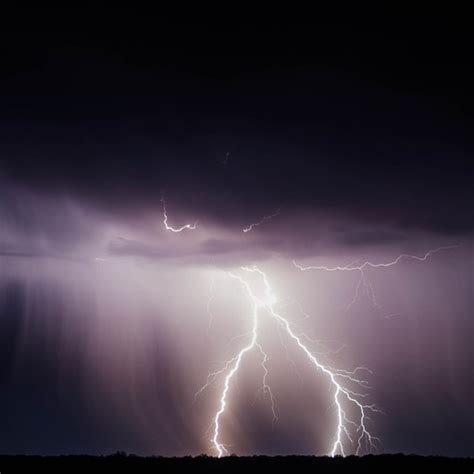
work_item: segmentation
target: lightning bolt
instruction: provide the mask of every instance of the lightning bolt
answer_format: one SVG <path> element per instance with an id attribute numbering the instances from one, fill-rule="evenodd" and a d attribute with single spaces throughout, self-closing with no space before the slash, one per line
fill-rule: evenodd
<path id="1" fill-rule="evenodd" d="M 344 266 L 336 266 L 332 267 L 324 266 L 303 266 L 299 264 L 293 259 L 293 263 L 295 267 L 302 271 L 316 270 L 330 272 L 359 272 L 360 276 L 356 287 L 353 299 L 346 308 L 347 311 L 358 299 L 362 289 L 374 307 L 380 307 L 377 301 L 373 286 L 366 276 L 366 270 L 371 269 L 386 268 L 393 267 L 403 260 L 408 260 L 425 261 L 434 254 L 444 250 L 459 248 L 461 245 L 451 245 L 449 246 L 442 246 L 428 251 L 421 256 L 409 254 L 401 254 L 391 261 L 383 263 L 374 263 L 367 261 L 357 265 L 358 261 L 349 264 Z"/>
<path id="2" fill-rule="evenodd" d="M 166 230 L 170 231 L 174 233 L 178 233 L 183 231 L 187 229 L 190 230 L 195 230 L 197 226 L 198 222 L 197 221 L 193 224 L 187 224 L 182 226 L 178 228 L 173 227 L 168 224 L 168 217 L 166 209 L 166 202 L 164 198 L 162 196 L 161 200 L 163 207 L 163 223 L 166 229 Z"/>
<path id="3" fill-rule="evenodd" d="M 259 221 L 255 223 L 250 224 L 249 226 L 243 229 L 243 232 L 246 233 L 252 230 L 253 228 L 262 224 L 266 221 L 270 219 L 279 215 L 281 210 L 280 209 L 276 209 L 278 210 L 274 213 L 270 215 L 265 216 Z"/>
<path id="4" fill-rule="evenodd" d="M 333 401 L 336 408 L 336 416 L 337 420 L 334 439 L 330 453 L 331 457 L 337 454 L 345 455 L 345 446 L 348 442 L 356 445 L 356 455 L 365 447 L 372 448 L 378 439 L 370 433 L 367 424 L 369 412 L 375 412 L 379 411 L 374 404 L 368 404 L 363 401 L 367 394 L 359 392 L 353 389 L 354 385 L 367 389 L 369 384 L 363 379 L 359 378 L 358 373 L 369 370 L 363 367 L 358 367 L 352 371 L 332 368 L 324 364 L 310 351 L 301 338 L 294 330 L 289 321 L 275 310 L 275 306 L 278 300 L 272 289 L 266 274 L 256 267 L 241 267 L 242 271 L 256 274 L 263 280 L 265 291 L 265 299 L 257 297 L 249 282 L 239 275 L 229 272 L 228 276 L 240 282 L 252 305 L 252 327 L 249 340 L 232 359 L 228 361 L 222 369 L 209 375 L 206 383 L 196 394 L 200 393 L 205 389 L 220 375 L 225 374 L 222 391 L 219 400 L 219 405 L 212 422 L 213 432 L 211 442 L 219 458 L 228 453 L 221 439 L 221 421 L 226 411 L 228 403 L 228 397 L 233 381 L 242 365 L 244 357 L 253 350 L 258 349 L 262 357 L 263 379 L 263 391 L 269 394 L 274 418 L 276 420 L 275 400 L 267 381 L 268 369 L 266 364 L 269 358 L 259 341 L 259 323 L 263 311 L 270 316 L 303 353 L 318 372 L 326 376 L 333 390 Z M 347 414 L 349 409 L 356 412 L 355 420 Z M 353 439 L 354 432 L 358 440 Z"/>

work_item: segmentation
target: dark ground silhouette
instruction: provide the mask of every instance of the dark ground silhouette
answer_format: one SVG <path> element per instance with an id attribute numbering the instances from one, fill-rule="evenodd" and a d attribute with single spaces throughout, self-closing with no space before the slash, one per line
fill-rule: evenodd
<path id="1" fill-rule="evenodd" d="M 340 457 L 281 456 L 269 457 L 265 456 L 243 457 L 232 456 L 220 459 L 206 456 L 173 458 L 161 457 L 142 457 L 120 453 L 108 456 L 0 456 L 0 474 L 6 474 L 16 472 L 66 472 L 131 472 L 152 472 L 156 473 L 169 472 L 218 472 L 246 474 L 254 472 L 265 473 L 277 472 L 304 473 L 377 473 L 396 472 L 403 474 L 414 472 L 431 473 L 435 472 L 452 473 L 474 473 L 474 458 L 450 458 L 434 456 L 427 457 L 408 455 L 370 455 L 362 457 L 349 456 L 344 458 Z"/>

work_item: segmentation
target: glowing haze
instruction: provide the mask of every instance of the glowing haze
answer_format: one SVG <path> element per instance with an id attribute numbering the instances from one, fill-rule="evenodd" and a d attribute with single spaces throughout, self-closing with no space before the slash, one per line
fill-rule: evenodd
<path id="1" fill-rule="evenodd" d="M 54 385 L 60 409 L 70 416 L 68 402 L 105 432 L 93 444 L 77 444 L 86 450 L 106 450 L 109 443 L 142 453 L 163 452 L 168 454 L 285 453 L 345 454 L 405 449 L 390 420 L 409 427 L 417 411 L 451 406 L 453 418 L 469 416 L 467 393 L 468 369 L 461 363 L 470 359 L 461 342 L 470 323 L 462 316 L 469 289 L 469 242 L 443 247 L 446 237 L 417 233 L 402 242 L 364 246 L 333 245 L 338 231 L 303 254 L 293 248 L 295 221 L 311 235 L 324 218 L 291 212 L 255 232 L 251 241 L 240 230 L 225 227 L 200 215 L 201 224 L 192 232 L 170 233 L 163 224 L 162 208 L 126 219 L 109 217 L 70 199 L 35 195 L 19 188 L 5 186 L 7 199 L 1 210 L 4 225 L 2 255 L 2 306 L 5 361 L 14 380 L 28 382 L 31 363 L 41 367 L 38 391 Z M 174 221 L 189 222 L 189 214 L 175 206 Z M 43 395 L 35 389 L 25 408 L 41 403 Z M 436 388 L 436 399 L 423 397 L 424 386 Z M 127 431 L 126 439 L 117 439 L 109 427 Z M 64 450 L 75 450 L 73 434 Z M 288 243 L 284 246 L 273 243 L 276 235 Z M 356 234 L 361 223 L 352 222 Z"/>
<path id="2" fill-rule="evenodd" d="M 349 455 L 382 452 L 459 455 L 473 455 L 473 258 L 472 153 L 463 115 L 452 104 L 464 85 L 439 78 L 439 57 L 431 58 L 434 74 L 402 66 L 407 59 L 382 48 L 376 57 L 403 77 L 373 69 L 371 55 L 353 61 L 353 50 L 342 54 L 343 69 L 318 47 L 328 36 L 296 30 L 270 55 L 263 32 L 203 32 L 201 28 L 177 36 L 154 24 L 127 43 L 73 39 L 59 48 L 55 38 L 18 39 L 2 66 L 7 73 L 2 80 L 0 190 L 0 378 L 0 453 L 105 453 L 117 451 L 164 455 L 291 454 Z M 416 76 L 421 84 L 434 81 L 428 96 L 406 86 Z M 216 45 L 216 38 L 226 38 L 229 44 Z"/>

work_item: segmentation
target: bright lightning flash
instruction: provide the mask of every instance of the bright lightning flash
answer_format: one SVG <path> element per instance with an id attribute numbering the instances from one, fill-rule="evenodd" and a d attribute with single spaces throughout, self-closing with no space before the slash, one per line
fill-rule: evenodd
<path id="1" fill-rule="evenodd" d="M 221 374 L 225 374 L 223 387 L 219 401 L 219 407 L 214 416 L 212 424 L 213 429 L 212 444 L 219 458 L 228 453 L 222 441 L 221 420 L 225 413 L 233 380 L 241 367 L 244 357 L 253 350 L 258 350 L 262 357 L 261 365 L 263 370 L 263 391 L 269 395 L 274 419 L 276 419 L 275 400 L 272 392 L 267 382 L 268 369 L 266 364 L 269 358 L 259 341 L 259 324 L 263 311 L 278 324 L 278 325 L 304 354 L 317 371 L 326 376 L 333 390 L 333 402 L 336 408 L 336 424 L 334 441 L 330 450 L 331 457 L 337 454 L 345 455 L 346 443 L 356 444 L 356 455 L 364 448 L 372 448 L 378 439 L 369 432 L 367 425 L 368 413 L 378 411 L 374 404 L 367 404 L 362 401 L 368 394 L 359 392 L 351 388 L 355 385 L 365 389 L 369 388 L 366 381 L 359 378 L 357 374 L 368 369 L 359 367 L 352 371 L 332 368 L 322 363 L 308 348 L 303 342 L 301 337 L 295 332 L 289 321 L 275 310 L 275 306 L 278 300 L 272 289 L 266 274 L 256 267 L 240 267 L 243 271 L 256 274 L 263 280 L 265 291 L 265 298 L 258 298 L 247 280 L 231 272 L 227 275 L 241 283 L 252 305 L 252 327 L 248 343 L 231 359 L 219 371 L 209 374 L 206 384 L 198 391 L 196 396 L 205 389 Z M 350 409 L 355 412 L 357 416 L 351 418 L 346 412 Z M 353 436 L 358 437 L 355 441 Z"/>
<path id="2" fill-rule="evenodd" d="M 420 256 L 408 254 L 401 254 L 392 261 L 384 263 L 373 263 L 369 261 L 365 261 L 364 263 L 357 265 L 357 261 L 345 266 L 337 266 L 333 267 L 323 266 L 303 266 L 299 264 L 293 259 L 293 265 L 302 271 L 315 270 L 330 272 L 360 272 L 360 277 L 356 286 L 354 297 L 347 307 L 348 310 L 358 299 L 362 287 L 363 288 L 367 297 L 374 307 L 379 307 L 373 286 L 369 280 L 367 279 L 365 271 L 370 268 L 374 269 L 381 268 L 389 268 L 394 266 L 403 260 L 409 260 L 426 261 L 430 256 L 443 250 L 458 248 L 460 245 L 453 245 L 449 246 L 444 246 L 433 249 Z"/>
<path id="3" fill-rule="evenodd" d="M 166 203 L 164 198 L 162 196 L 161 200 L 163 207 L 163 223 L 166 229 L 166 230 L 170 231 L 174 233 L 178 233 L 183 231 L 187 229 L 190 230 L 195 230 L 197 226 L 198 222 L 197 221 L 193 224 L 187 224 L 182 226 L 178 228 L 173 227 L 168 224 L 168 218 L 166 208 Z"/>

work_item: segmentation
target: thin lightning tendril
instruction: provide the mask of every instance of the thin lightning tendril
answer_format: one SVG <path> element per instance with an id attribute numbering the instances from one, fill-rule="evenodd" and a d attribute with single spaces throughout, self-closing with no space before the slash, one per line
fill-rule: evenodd
<path id="1" fill-rule="evenodd" d="M 243 278 L 231 272 L 228 273 L 229 277 L 238 280 L 245 290 L 253 306 L 252 315 L 252 328 L 250 340 L 233 358 L 229 360 L 221 370 L 209 374 L 206 384 L 195 394 L 198 395 L 210 385 L 220 374 L 225 374 L 223 387 L 219 400 L 219 407 L 213 418 L 213 436 L 211 440 L 219 458 L 228 452 L 221 440 L 221 420 L 226 410 L 232 381 L 240 369 L 244 356 L 257 347 L 262 357 L 261 365 L 264 371 L 263 380 L 263 389 L 270 397 L 273 417 L 276 421 L 275 400 L 273 394 L 267 382 L 268 369 L 266 364 L 269 358 L 258 339 L 259 333 L 259 322 L 262 309 L 279 324 L 288 336 L 305 355 L 316 369 L 326 375 L 334 391 L 333 398 L 337 414 L 337 425 L 335 437 L 330 453 L 331 457 L 337 454 L 345 455 L 345 445 L 348 441 L 352 444 L 354 440 L 351 430 L 356 433 L 357 438 L 356 455 L 365 447 L 372 448 L 378 439 L 370 433 L 367 426 L 368 412 L 375 412 L 379 411 L 374 404 L 368 404 L 362 401 L 368 394 L 355 391 L 351 388 L 353 383 L 363 389 L 370 388 L 365 380 L 358 377 L 357 373 L 369 370 L 363 367 L 358 367 L 352 371 L 332 368 L 320 362 L 304 343 L 299 335 L 295 333 L 289 321 L 277 312 L 274 307 L 277 302 L 277 298 L 272 289 L 265 273 L 256 267 L 241 267 L 242 271 L 258 274 L 263 280 L 265 291 L 265 299 L 261 299 L 256 296 L 248 282 Z M 350 408 L 358 413 L 355 420 L 350 418 L 345 411 Z"/>
<path id="2" fill-rule="evenodd" d="M 278 210 L 274 213 L 270 215 L 265 216 L 259 221 L 255 223 L 250 224 L 249 226 L 243 229 L 243 232 L 246 233 L 252 230 L 253 228 L 258 226 L 262 224 L 266 221 L 279 215 L 281 210 L 280 209 L 276 209 Z"/>
<path id="3" fill-rule="evenodd" d="M 271 409 L 273 417 L 273 422 L 277 422 L 278 418 L 276 411 L 276 400 L 274 396 L 270 386 L 267 384 L 268 370 L 266 363 L 269 361 L 269 357 L 260 344 L 256 343 L 257 346 L 263 358 L 261 364 L 264 374 L 263 374 L 261 391 L 262 390 L 264 395 L 268 394 L 270 399 Z"/>
<path id="4" fill-rule="evenodd" d="M 173 227 L 168 224 L 168 218 L 166 208 L 166 203 L 164 198 L 162 196 L 161 200 L 163 207 L 163 223 L 166 229 L 166 230 L 170 231 L 174 233 L 178 233 L 183 231 L 187 229 L 190 230 L 195 230 L 197 226 L 198 222 L 197 221 L 193 224 L 187 224 L 182 226 L 178 228 Z"/>

